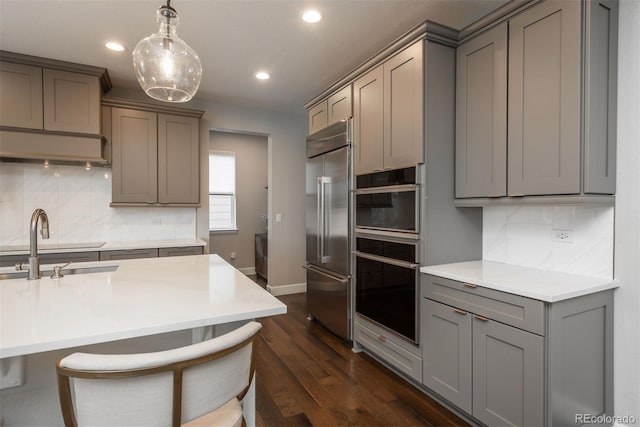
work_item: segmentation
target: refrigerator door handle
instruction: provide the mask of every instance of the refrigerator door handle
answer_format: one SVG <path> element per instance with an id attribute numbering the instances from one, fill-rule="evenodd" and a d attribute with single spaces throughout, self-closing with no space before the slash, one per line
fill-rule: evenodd
<path id="1" fill-rule="evenodd" d="M 349 277 L 338 277 L 327 273 L 318 269 L 313 268 L 309 266 L 303 266 L 304 269 L 311 271 L 318 274 L 322 275 L 331 279 L 339 282 L 345 284 L 349 281 Z"/>
<path id="2" fill-rule="evenodd" d="M 316 203 L 317 211 L 317 222 L 316 245 L 316 249 L 317 259 L 320 260 L 322 259 L 323 248 L 324 228 L 324 197 L 322 189 L 322 176 L 317 177 L 317 199 Z"/>
<path id="3" fill-rule="evenodd" d="M 318 178 L 319 185 L 321 220 L 320 236 L 319 251 L 318 251 L 321 264 L 325 264 L 329 262 L 330 258 L 328 255 L 325 255 L 326 241 L 327 232 L 328 226 L 327 227 L 328 220 L 327 216 L 326 195 L 326 184 L 331 184 L 331 178 L 326 176 L 322 176 Z"/>

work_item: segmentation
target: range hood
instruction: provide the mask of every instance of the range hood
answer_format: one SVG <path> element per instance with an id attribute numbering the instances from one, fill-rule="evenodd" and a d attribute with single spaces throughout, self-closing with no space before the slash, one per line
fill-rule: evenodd
<path id="1" fill-rule="evenodd" d="M 0 159 L 23 160 L 47 160 L 52 163 L 61 162 L 69 164 L 85 164 L 89 162 L 93 164 L 108 164 L 105 155 L 105 140 L 101 135 L 55 133 L 42 131 L 38 132 L 30 131 L 0 129 Z"/>

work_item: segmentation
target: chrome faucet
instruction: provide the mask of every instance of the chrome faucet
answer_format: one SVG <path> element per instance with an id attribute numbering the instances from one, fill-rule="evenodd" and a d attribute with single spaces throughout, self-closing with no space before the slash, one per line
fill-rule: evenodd
<path id="1" fill-rule="evenodd" d="M 37 248 L 37 228 L 38 220 L 41 219 L 41 234 L 43 239 L 49 239 L 49 221 L 46 212 L 42 209 L 38 208 L 33 212 L 31 220 L 30 231 L 30 255 L 28 258 L 28 280 L 33 280 L 41 278 L 39 259 Z"/>

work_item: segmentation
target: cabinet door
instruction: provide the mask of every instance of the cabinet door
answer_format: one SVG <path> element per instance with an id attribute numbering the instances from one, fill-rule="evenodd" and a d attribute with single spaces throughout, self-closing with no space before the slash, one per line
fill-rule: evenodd
<path id="1" fill-rule="evenodd" d="M 101 113 L 100 98 L 100 86 L 98 77 L 70 72 L 55 70 L 43 69 L 43 88 L 44 130 L 94 134 L 100 134 L 100 117 Z"/>
<path id="2" fill-rule="evenodd" d="M 112 203 L 157 203 L 157 113 L 117 108 L 112 108 L 112 172 L 113 176 L 112 189 Z"/>
<path id="3" fill-rule="evenodd" d="M 506 196 L 507 112 L 507 23 L 505 22 L 458 47 L 457 51 L 456 102 L 456 197 L 491 197 Z"/>
<path id="4" fill-rule="evenodd" d="M 571 194 L 580 192 L 580 165 L 581 161 L 580 138 L 580 81 L 581 69 L 580 44 L 581 24 L 580 1 L 555 1 L 551 0 L 540 3 L 513 18 L 509 23 L 509 32 L 508 183 L 508 193 L 513 196 L 526 195 Z"/>
<path id="5" fill-rule="evenodd" d="M 385 170 L 413 166 L 423 161 L 423 44 L 421 40 L 407 48 L 388 60 L 383 64 L 384 78 L 384 159 L 383 165 Z"/>
<path id="6" fill-rule="evenodd" d="M 328 125 L 330 125 L 346 119 L 352 116 L 352 99 L 351 86 L 348 86 L 328 98 L 327 104 L 328 112 Z"/>
<path id="7" fill-rule="evenodd" d="M 423 383 L 430 388 L 466 412 L 471 413 L 472 409 L 472 315 L 468 312 L 450 307 L 427 299 L 423 299 L 421 315 L 421 332 L 424 351 L 423 364 Z"/>
<path id="8" fill-rule="evenodd" d="M 42 68 L 5 62 L 0 62 L 0 112 L 0 125 L 6 126 L 35 129 L 43 129 L 42 92 Z"/>
<path id="9" fill-rule="evenodd" d="M 319 104 L 310 109 L 308 113 L 309 115 L 309 134 L 312 134 L 326 127 L 328 123 L 327 100 L 324 100 Z"/>
<path id="10" fill-rule="evenodd" d="M 100 261 L 107 261 L 118 260 L 133 259 L 154 258 L 158 257 L 158 248 L 149 248 L 147 249 L 138 249 L 122 250 L 100 251 Z"/>
<path id="11" fill-rule="evenodd" d="M 616 152 L 617 86 L 618 2 L 610 0 L 594 0 L 584 3 L 587 14 L 586 49 L 587 55 L 585 69 L 585 148 L 584 193 L 614 194 L 616 185 Z"/>
<path id="12" fill-rule="evenodd" d="M 199 246 L 194 247 L 181 247 L 159 248 L 158 251 L 158 257 L 171 257 L 180 256 L 201 255 L 203 252 L 203 247 Z"/>
<path id="13" fill-rule="evenodd" d="M 539 426 L 544 425 L 543 384 L 544 367 L 544 344 L 543 337 L 490 320 L 475 316 L 473 323 L 473 416 L 489 426 Z"/>
<path id="14" fill-rule="evenodd" d="M 383 126 L 383 67 L 379 66 L 358 79 L 354 82 L 353 91 L 354 109 L 353 113 L 354 121 L 354 167 L 356 175 L 383 170 L 383 141 L 384 137 Z"/>
<path id="15" fill-rule="evenodd" d="M 199 204 L 199 122 L 197 118 L 159 114 L 158 119 L 158 202 L 163 203 Z"/>

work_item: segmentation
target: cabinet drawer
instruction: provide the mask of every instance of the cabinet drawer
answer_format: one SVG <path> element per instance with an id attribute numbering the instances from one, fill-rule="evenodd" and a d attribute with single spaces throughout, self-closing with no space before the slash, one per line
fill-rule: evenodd
<path id="1" fill-rule="evenodd" d="M 92 252 L 78 252 L 60 253 L 40 254 L 40 265 L 49 264 L 63 264 L 69 262 L 92 262 L 99 261 L 99 254 L 96 250 Z"/>
<path id="2" fill-rule="evenodd" d="M 200 255 L 203 253 L 203 249 L 200 245 L 195 247 L 182 247 L 160 248 L 158 250 L 158 256 L 161 257 L 184 256 L 193 255 Z"/>
<path id="3" fill-rule="evenodd" d="M 354 340 L 380 358 L 417 381 L 422 383 L 422 359 L 419 355 L 419 348 L 401 339 L 396 337 L 389 332 L 372 324 L 360 318 L 357 318 L 354 327 Z M 407 348 L 409 345 L 411 349 Z"/>
<path id="4" fill-rule="evenodd" d="M 100 253 L 100 261 L 109 260 L 139 259 L 142 258 L 151 258 L 158 257 L 158 249 L 154 248 L 149 249 L 142 249 L 124 250 L 102 251 Z"/>
<path id="5" fill-rule="evenodd" d="M 532 332 L 539 335 L 544 335 L 544 302 L 482 287 L 432 275 L 425 275 L 422 280 L 422 295 L 427 298 L 483 316 L 514 327 Z"/>

